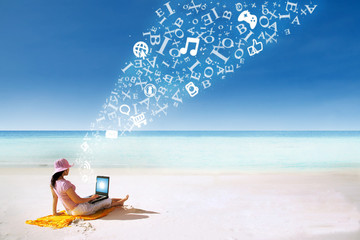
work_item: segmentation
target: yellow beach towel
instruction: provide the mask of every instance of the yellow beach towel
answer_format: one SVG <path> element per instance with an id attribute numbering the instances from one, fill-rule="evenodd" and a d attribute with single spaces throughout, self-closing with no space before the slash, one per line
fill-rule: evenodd
<path id="1" fill-rule="evenodd" d="M 42 227 L 51 227 L 55 229 L 64 228 L 62 227 L 67 227 L 76 219 L 90 220 L 94 220 L 103 217 L 107 215 L 115 209 L 115 207 L 111 207 L 111 208 L 102 209 L 91 215 L 82 215 L 76 216 L 68 215 L 64 210 L 58 213 L 62 214 L 57 216 L 51 215 L 50 215 L 36 219 L 37 220 L 29 220 L 25 221 L 25 223 Z"/>

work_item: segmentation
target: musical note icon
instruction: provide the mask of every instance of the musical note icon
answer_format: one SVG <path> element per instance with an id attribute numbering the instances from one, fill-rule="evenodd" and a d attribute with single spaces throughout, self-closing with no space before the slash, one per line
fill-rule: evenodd
<path id="1" fill-rule="evenodd" d="M 191 56 L 195 56 L 197 54 L 200 41 L 200 39 L 198 38 L 194 38 L 188 37 L 186 41 L 186 45 L 185 47 L 180 49 L 180 53 L 182 54 L 186 54 L 188 50 L 189 44 L 190 43 L 194 43 L 196 44 L 195 49 L 190 50 L 190 54 Z"/>

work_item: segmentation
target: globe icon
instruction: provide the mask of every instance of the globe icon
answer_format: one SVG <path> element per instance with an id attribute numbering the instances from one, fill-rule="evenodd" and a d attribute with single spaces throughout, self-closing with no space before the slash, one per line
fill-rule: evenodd
<path id="1" fill-rule="evenodd" d="M 145 59 L 145 58 L 149 51 L 148 45 L 144 42 L 140 41 L 136 43 L 133 48 L 133 52 L 136 57 Z"/>

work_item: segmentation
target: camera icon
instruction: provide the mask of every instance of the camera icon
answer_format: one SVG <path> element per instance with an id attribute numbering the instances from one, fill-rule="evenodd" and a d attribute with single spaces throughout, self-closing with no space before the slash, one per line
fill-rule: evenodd
<path id="1" fill-rule="evenodd" d="M 199 90 L 199 88 L 195 86 L 193 82 L 189 82 L 185 87 L 185 88 L 191 97 L 193 97 L 197 95 Z"/>

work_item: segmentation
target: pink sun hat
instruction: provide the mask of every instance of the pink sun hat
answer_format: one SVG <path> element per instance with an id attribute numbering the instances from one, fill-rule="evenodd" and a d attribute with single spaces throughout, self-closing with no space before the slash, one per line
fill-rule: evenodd
<path id="1" fill-rule="evenodd" d="M 73 166 L 75 164 L 70 165 L 66 159 L 57 159 L 59 160 L 55 161 L 54 166 L 55 170 L 54 173 L 60 172 L 65 170 Z"/>

